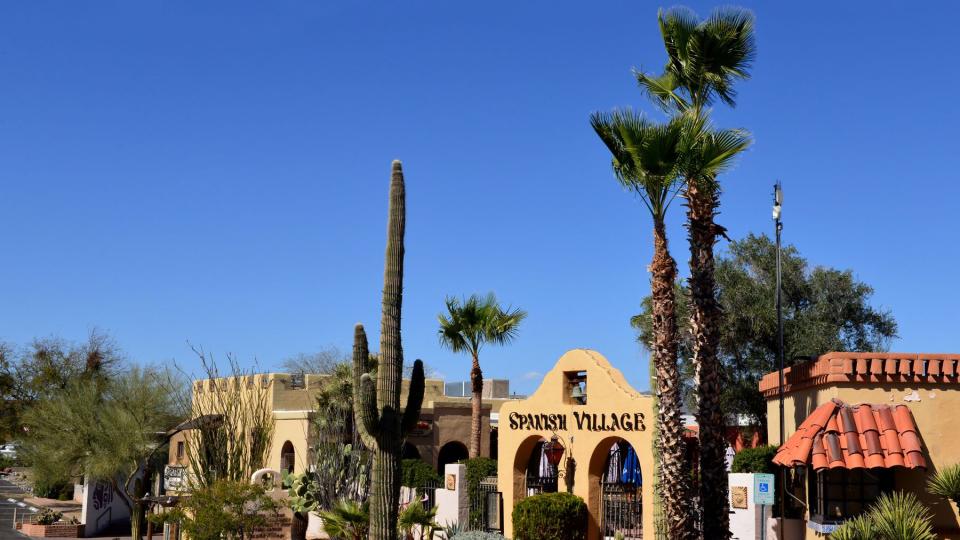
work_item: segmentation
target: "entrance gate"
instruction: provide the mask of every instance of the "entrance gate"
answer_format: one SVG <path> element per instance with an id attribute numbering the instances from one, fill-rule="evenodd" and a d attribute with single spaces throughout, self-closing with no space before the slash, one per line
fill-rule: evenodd
<path id="1" fill-rule="evenodd" d="M 612 540 L 618 532 L 623 535 L 624 540 L 638 540 L 643 538 L 642 521 L 642 498 L 639 487 L 633 484 L 611 483 L 603 482 L 601 486 L 601 535 L 604 539 Z"/>

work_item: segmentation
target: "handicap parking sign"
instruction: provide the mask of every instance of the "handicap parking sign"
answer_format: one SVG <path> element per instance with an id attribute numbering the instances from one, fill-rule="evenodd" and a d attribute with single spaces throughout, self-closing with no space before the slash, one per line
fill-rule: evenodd
<path id="1" fill-rule="evenodd" d="M 754 474 L 754 504 L 761 505 L 774 505 L 774 495 L 775 487 L 773 474 Z"/>

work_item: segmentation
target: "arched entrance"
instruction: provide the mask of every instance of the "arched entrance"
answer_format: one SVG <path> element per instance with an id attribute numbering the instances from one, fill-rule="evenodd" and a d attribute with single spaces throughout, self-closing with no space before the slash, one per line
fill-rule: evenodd
<path id="1" fill-rule="evenodd" d="M 626 540 L 640 540 L 643 536 L 643 472 L 640 465 L 640 457 L 634 447 L 627 441 L 619 437 L 609 437 L 596 446 L 590 462 L 590 489 L 589 504 L 597 520 L 596 526 L 599 530 L 601 539 L 612 539 L 619 533 Z"/>
<path id="2" fill-rule="evenodd" d="M 558 491 L 558 468 L 548 462 L 544 451 L 545 439 L 541 438 L 535 444 L 528 459 L 524 475 L 525 481 L 525 496 L 535 495 L 541 493 L 554 493 Z"/>
<path id="3" fill-rule="evenodd" d="M 469 453 L 466 445 L 458 441 L 450 441 L 442 446 L 438 452 L 437 469 L 440 474 L 444 474 L 445 465 L 451 463 L 456 463 L 468 459 Z"/>
<path id="4" fill-rule="evenodd" d="M 401 453 L 401 459 L 421 459 L 421 455 L 417 447 L 412 444 L 408 442 L 405 442 L 402 448 Z"/>
<path id="5" fill-rule="evenodd" d="M 292 442 L 288 440 L 284 442 L 281 448 L 280 458 L 280 471 L 292 474 L 295 466 L 295 451 Z"/>

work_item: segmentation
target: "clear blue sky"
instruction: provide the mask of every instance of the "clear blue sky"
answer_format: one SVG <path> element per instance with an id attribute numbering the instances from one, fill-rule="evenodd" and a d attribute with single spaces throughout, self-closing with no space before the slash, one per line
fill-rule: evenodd
<path id="1" fill-rule="evenodd" d="M 294 354 L 333 345 L 349 349 L 353 323 L 362 321 L 377 340 L 389 169 L 392 158 L 403 159 L 409 187 L 403 338 L 407 359 L 420 357 L 449 379 L 466 378 L 469 362 L 438 347 L 435 321 L 445 295 L 492 291 L 531 313 L 513 347 L 487 349 L 481 358 L 487 377 L 509 377 L 521 393 L 567 349 L 584 346 L 602 351 L 640 388 L 647 388 L 647 359 L 627 321 L 649 289 L 650 221 L 640 202 L 620 189 L 610 174 L 608 156 L 587 124 L 589 112 L 630 105 L 654 112 L 634 85 L 631 66 L 659 69 L 665 59 L 655 20 L 658 4 L 646 2 L 201 2 L 175 1 L 51 2 L 37 0 L 0 5 L 0 339 L 20 344 L 46 334 L 81 340 L 93 326 L 107 330 L 136 361 L 193 363 L 187 341 L 269 367 Z M 750 128 L 757 143 L 724 178 L 721 222 L 735 238 L 770 229 L 770 186 L 777 177 L 785 184 L 785 237 L 814 263 L 849 269 L 876 289 L 875 304 L 892 310 L 901 326 L 895 351 L 959 351 L 956 218 L 960 197 L 956 160 L 960 148 L 956 27 L 960 8 L 898 2 L 756 3 L 759 53 L 753 79 L 739 86 L 739 107 L 715 110 L 718 124 Z M 688 256 L 679 203 L 671 216 L 672 248 L 684 272 Z M 714 4 L 698 2 L 690 6 L 705 15 Z"/>

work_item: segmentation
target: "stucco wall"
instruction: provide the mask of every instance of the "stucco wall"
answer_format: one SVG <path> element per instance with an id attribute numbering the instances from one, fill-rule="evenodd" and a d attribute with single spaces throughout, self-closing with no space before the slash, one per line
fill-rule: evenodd
<path id="1" fill-rule="evenodd" d="M 527 400 L 504 403 L 500 411 L 498 458 L 498 483 L 503 499 L 505 536 L 512 537 L 512 508 L 525 494 L 525 474 L 529 457 L 539 439 L 549 439 L 556 432 L 566 447 L 564 458 L 571 456 L 576 460 L 573 493 L 586 500 L 590 514 L 588 540 L 600 538 L 600 480 L 611 446 L 620 439 L 627 440 L 636 451 L 642 472 L 643 526 L 645 536 L 653 537 L 653 420 L 652 397 L 639 394 L 626 381 L 621 373 L 596 351 L 577 349 L 565 353 L 545 376 L 539 388 Z M 582 405 L 570 401 L 566 373 L 585 371 L 587 376 L 587 403 Z M 509 420 L 514 415 L 555 415 L 549 425 L 531 429 Z M 632 424 L 641 419 L 642 430 L 610 429 L 612 414 Z M 584 414 L 596 415 L 599 423 L 602 414 L 605 430 L 590 429 L 585 421 L 579 425 L 576 419 Z M 565 484 L 561 478 L 558 489 L 565 490 Z"/>
<path id="2" fill-rule="evenodd" d="M 927 473 L 898 469 L 894 475 L 895 488 L 913 492 L 934 514 L 934 525 L 941 529 L 941 538 L 960 538 L 960 519 L 955 508 L 941 498 L 927 494 L 925 487 L 928 476 L 939 468 L 960 462 L 960 428 L 957 423 L 956 412 L 960 410 L 960 387 L 956 384 L 928 384 L 850 383 L 810 388 L 785 395 L 785 425 L 787 439 L 816 407 L 835 398 L 849 404 L 904 404 L 910 408 L 917 426 L 928 465 Z M 779 439 L 779 402 L 775 397 L 767 401 L 769 438 L 775 445 Z M 807 538 L 823 538 L 808 528 Z"/>

